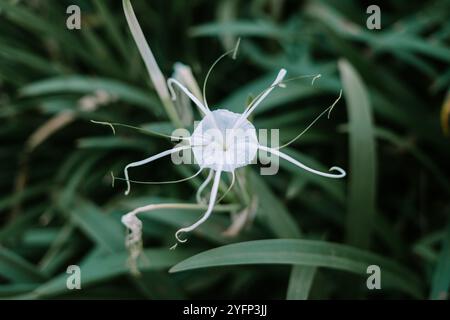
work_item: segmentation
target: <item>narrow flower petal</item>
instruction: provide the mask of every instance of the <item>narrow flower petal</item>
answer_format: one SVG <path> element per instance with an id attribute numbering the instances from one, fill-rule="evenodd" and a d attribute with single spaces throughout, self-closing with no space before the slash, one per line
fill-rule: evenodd
<path id="1" fill-rule="evenodd" d="M 254 100 L 252 102 L 250 105 L 236 122 L 234 126 L 235 127 L 239 127 L 245 119 L 247 119 L 250 115 L 256 108 L 267 96 L 276 86 L 280 85 L 287 72 L 284 68 L 279 71 L 279 72 L 276 78 L 270 87 L 266 89 Z"/>
<path id="2" fill-rule="evenodd" d="M 177 97 L 173 88 L 173 84 L 177 85 L 197 106 L 202 112 L 205 116 L 206 115 L 211 112 L 182 84 L 180 82 L 173 78 L 169 78 L 167 82 L 171 95 L 172 100 L 173 100 Z"/>
<path id="3" fill-rule="evenodd" d="M 167 150 L 140 161 L 134 162 L 127 165 L 124 170 L 124 175 L 126 180 L 127 186 L 127 190 L 125 191 L 125 195 L 128 195 L 130 191 L 130 183 L 128 173 L 128 169 L 132 167 L 135 167 L 140 166 L 146 164 L 163 157 L 183 150 L 191 148 L 190 144 L 189 146 L 185 146 L 177 147 Z"/>
<path id="4" fill-rule="evenodd" d="M 201 204 L 202 202 L 201 195 L 203 191 L 204 190 L 211 180 L 214 174 L 214 170 L 210 170 L 210 171 L 207 177 L 203 183 L 202 183 L 197 191 L 196 196 L 196 200 L 198 204 Z"/>
<path id="5" fill-rule="evenodd" d="M 210 215 L 213 210 L 217 196 L 220 179 L 221 174 L 221 170 L 217 170 L 215 174 L 214 180 L 207 210 L 203 216 L 197 222 L 190 226 L 185 228 L 180 229 L 176 232 L 175 236 L 178 242 L 184 242 L 188 241 L 186 239 L 182 239 L 179 237 L 181 233 L 189 232 L 195 229 L 196 228 L 208 219 Z"/>
<path id="6" fill-rule="evenodd" d="M 298 161 L 284 153 L 272 148 L 266 147 L 261 145 L 257 145 L 259 149 L 274 154 L 274 155 L 284 159 L 297 166 L 303 169 L 316 174 L 322 176 L 330 178 L 342 178 L 346 176 L 346 173 L 342 168 L 334 166 L 329 169 L 329 171 L 336 171 L 340 172 L 337 174 L 327 173 L 323 172 L 310 168 Z"/>
<path id="7" fill-rule="evenodd" d="M 256 108 L 270 93 L 277 85 L 279 85 L 285 76 L 287 72 L 285 69 L 281 69 L 278 74 L 276 78 L 270 87 L 258 98 L 251 104 L 250 108 L 249 108 L 244 112 L 245 118 L 248 118 L 250 115 Z"/>

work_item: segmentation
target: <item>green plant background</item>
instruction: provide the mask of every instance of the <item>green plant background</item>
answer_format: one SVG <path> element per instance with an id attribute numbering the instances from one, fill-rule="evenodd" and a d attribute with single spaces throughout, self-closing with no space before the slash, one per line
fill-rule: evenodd
<path id="1" fill-rule="evenodd" d="M 204 176 L 177 185 L 133 185 L 130 196 L 123 196 L 124 184 L 117 181 L 112 189 L 110 171 L 119 175 L 125 165 L 171 147 L 170 141 L 125 128 L 118 128 L 115 136 L 108 127 L 92 124 L 90 120 L 119 122 L 165 132 L 172 127 L 149 78 L 127 26 L 120 1 L 20 1 L 0 0 L 0 191 L 0 298 L 116 298 L 171 299 L 198 298 L 343 299 L 447 298 L 450 279 L 449 169 L 450 151 L 447 132 L 450 101 L 447 94 L 450 82 L 450 6 L 448 1 L 386 1 L 381 4 L 382 30 L 366 29 L 368 1 L 281 1 L 259 0 L 133 1 L 134 10 L 158 63 L 167 78 L 172 74 L 175 61 L 189 65 L 200 84 L 213 61 L 242 37 L 238 60 L 226 59 L 217 65 L 208 83 L 208 104 L 242 113 L 248 99 L 269 85 L 281 67 L 288 69 L 288 77 L 321 73 L 312 87 L 310 79 L 296 81 L 274 91 L 255 113 L 254 122 L 257 128 L 279 128 L 282 142 L 295 136 L 336 99 L 342 87 L 344 94 L 329 118 L 324 117 L 285 152 L 322 171 L 336 164 L 346 169 L 348 177 L 338 181 L 315 176 L 282 162 L 277 176 L 259 176 L 257 165 L 242 171 L 250 195 L 258 203 L 254 220 L 235 238 L 222 235 L 231 222 L 229 213 L 218 211 L 175 250 L 167 250 L 174 242 L 174 231 L 198 219 L 202 211 L 182 210 L 161 210 L 142 215 L 144 226 L 144 252 L 139 262 L 140 276 L 131 275 L 124 245 L 125 229 L 120 222 L 121 215 L 140 205 L 167 202 L 195 202 L 195 193 Z M 195 173 L 195 166 L 177 166 L 163 160 L 132 171 L 132 177 L 152 181 L 180 179 Z M 78 3 L 82 12 L 82 30 L 66 29 L 66 7 Z M 67 265 L 81 266 L 82 290 L 66 289 Z M 382 290 L 368 290 L 366 267 L 372 264 L 380 265 Z M 98 90 L 108 95 L 105 103 L 89 107 L 89 102 Z M 231 193 L 224 203 L 246 206 L 239 193 Z"/>

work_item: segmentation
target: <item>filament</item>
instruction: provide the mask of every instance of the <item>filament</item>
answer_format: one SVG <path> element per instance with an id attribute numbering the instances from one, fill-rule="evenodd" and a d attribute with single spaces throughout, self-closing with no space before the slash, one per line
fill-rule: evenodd
<path id="1" fill-rule="evenodd" d="M 111 171 L 111 175 L 113 179 L 113 184 L 115 180 L 127 181 L 128 182 L 139 184 L 148 184 L 152 185 L 161 184 L 173 184 L 181 182 L 187 181 L 196 177 L 202 172 L 203 168 L 201 167 L 196 173 L 188 177 L 176 180 L 164 181 L 146 181 L 132 180 L 114 176 L 112 172 Z"/>
<path id="2" fill-rule="evenodd" d="M 332 105 L 327 108 L 314 119 L 302 132 L 288 142 L 280 146 L 275 148 L 278 149 L 278 150 L 287 146 L 291 144 L 301 137 L 304 134 L 326 113 L 328 113 L 327 118 L 329 119 L 331 113 L 334 107 L 341 98 L 342 96 L 342 90 L 340 90 L 340 93 L 338 97 L 333 103 Z"/>
<path id="3" fill-rule="evenodd" d="M 216 59 L 214 63 L 212 64 L 207 73 L 203 83 L 203 101 L 205 106 L 209 109 L 206 97 L 206 86 L 210 75 L 215 66 L 224 58 L 228 55 L 231 54 L 233 59 L 236 59 L 237 54 L 240 42 L 240 38 L 238 38 L 237 42 L 234 48 L 224 53 Z"/>
<path id="4" fill-rule="evenodd" d="M 235 172 L 233 171 L 231 172 L 232 176 L 232 179 L 230 185 L 223 195 L 218 199 L 216 203 L 220 203 L 220 201 L 222 201 L 231 190 L 233 187 L 235 183 L 236 178 L 235 176 Z"/>
<path id="5" fill-rule="evenodd" d="M 170 139 L 186 140 L 190 140 L 190 137 L 180 137 L 168 135 L 159 132 L 130 125 L 119 123 L 115 123 L 91 120 L 89 120 L 93 123 L 98 124 L 105 125 L 109 126 L 112 130 L 114 135 L 116 134 L 115 128 L 113 127 L 118 126 L 125 127 L 138 130 L 147 133 L 163 137 L 172 138 Z"/>

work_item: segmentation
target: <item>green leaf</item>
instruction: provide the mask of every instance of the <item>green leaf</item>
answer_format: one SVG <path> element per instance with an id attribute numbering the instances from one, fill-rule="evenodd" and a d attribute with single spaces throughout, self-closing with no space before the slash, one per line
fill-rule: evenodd
<path id="1" fill-rule="evenodd" d="M 30 52 L 26 49 L 7 46 L 6 44 L 1 44 L 2 48 L 0 55 L 7 60 L 17 62 L 27 67 L 28 68 L 32 68 L 40 71 L 47 75 L 56 74 L 54 73 L 59 73 L 64 69 L 58 64 L 54 64 L 43 58 Z"/>
<path id="2" fill-rule="evenodd" d="M 253 36 L 280 39 L 284 38 L 288 36 L 284 30 L 266 21 L 231 21 L 233 22 L 210 23 L 205 24 L 193 27 L 189 31 L 191 35 L 195 37 L 204 36 L 232 35 L 237 36 Z"/>
<path id="3" fill-rule="evenodd" d="M 7 298 L 17 295 L 26 293 L 31 291 L 35 289 L 38 285 L 39 284 L 31 283 L 33 284 L 27 283 L 17 283 L 19 284 L 14 284 L 0 285 L 0 298 L 4 297 Z"/>
<path id="4" fill-rule="evenodd" d="M 124 250 L 125 229 L 121 227 L 118 221 L 114 220 L 111 216 L 109 216 L 91 202 L 83 199 L 78 199 L 75 206 L 72 208 L 66 208 L 74 222 L 82 231 L 98 245 L 109 252 L 120 251 Z"/>
<path id="5" fill-rule="evenodd" d="M 177 272 L 208 267 L 257 264 L 288 264 L 315 267 L 323 267 L 346 271 L 366 276 L 367 266 L 372 265 L 378 265 L 383 272 L 382 287 L 387 288 L 395 288 L 416 297 L 422 297 L 422 289 L 419 280 L 406 269 L 394 262 L 378 255 L 348 246 L 324 241 L 284 239 L 277 239 L 273 240 L 263 240 L 244 242 L 224 246 L 200 253 L 183 261 L 171 268 L 169 272 Z"/>
<path id="6" fill-rule="evenodd" d="M 95 137 L 91 136 L 91 137 L 78 140 L 78 148 L 93 148 L 98 150 L 103 149 L 107 150 L 109 149 L 113 150 L 118 149 L 145 150 L 148 151 L 146 140 L 142 139 L 131 139 L 123 137 L 117 136 Z"/>
<path id="7" fill-rule="evenodd" d="M 450 60 L 450 50 L 443 44 L 428 41 L 409 35 L 402 35 L 400 36 L 396 33 L 391 33 L 381 38 L 376 41 L 378 47 L 384 51 L 394 48 L 397 50 L 416 52 L 449 62 Z"/>
<path id="8" fill-rule="evenodd" d="M 340 35 L 350 39 L 366 42 L 377 50 L 383 51 L 387 51 L 391 50 L 395 52 L 399 50 L 415 53 L 416 52 L 446 61 L 450 61 L 450 49 L 446 48 L 445 45 L 435 41 L 426 41 L 414 35 L 405 33 L 400 33 L 396 30 L 392 31 L 387 31 L 377 35 L 348 20 L 343 17 L 336 11 L 324 5 L 315 3 L 307 8 L 308 13 L 329 27 Z"/>
<path id="9" fill-rule="evenodd" d="M 124 37 L 120 30 L 116 21 L 114 18 L 112 13 L 106 3 L 102 1 L 95 1 L 93 4 L 95 5 L 102 18 L 103 22 L 105 25 L 109 36 L 112 41 L 114 41 L 115 46 L 119 49 L 121 53 L 124 58 L 128 58 L 128 51 Z"/>
<path id="10" fill-rule="evenodd" d="M 165 78 L 158 65 L 151 49 L 143 33 L 133 9 L 130 0 L 123 0 L 122 3 L 124 12 L 130 31 L 132 35 L 147 69 L 149 75 L 152 81 L 153 85 L 161 100 L 168 116 L 174 125 L 181 126 L 181 123 L 173 103 L 170 97 L 169 90 Z"/>
<path id="11" fill-rule="evenodd" d="M 301 266 L 296 265 L 292 267 L 290 278 L 289 282 L 287 294 L 287 300 L 304 300 L 308 299 L 309 294 L 317 269 L 317 267 Z"/>
<path id="12" fill-rule="evenodd" d="M 117 276 L 128 274 L 130 270 L 127 263 L 128 255 L 127 251 L 122 253 L 102 255 L 95 255 L 80 265 L 81 275 L 81 280 L 82 288 L 87 288 L 97 283 L 107 281 Z M 161 249 L 149 249 L 143 251 L 139 259 L 138 264 L 139 270 L 143 272 L 150 271 L 162 270 L 169 267 L 192 254 L 192 251 L 188 251 L 180 249 L 175 250 Z M 66 284 L 68 275 L 64 273 L 39 287 L 31 293 L 22 297 L 27 299 L 36 298 L 50 297 L 69 293 Z"/>
<path id="13" fill-rule="evenodd" d="M 48 36 L 51 36 L 60 42 L 66 49 L 70 49 L 71 52 L 75 52 L 87 62 L 92 62 L 92 58 L 79 42 L 75 34 L 65 27 L 59 27 L 57 21 L 51 20 L 37 14 L 22 4 L 15 4 L 9 1 L 0 1 L 0 10 L 3 10 L 2 15 L 6 17 L 17 26 L 22 27 L 31 32 L 41 37 L 44 34 Z M 61 20 L 60 16 L 56 18 L 62 22 Z"/>
<path id="14" fill-rule="evenodd" d="M 6 248 L 0 246 L 0 276 L 10 280 L 14 282 L 25 282 L 31 283 L 44 281 L 46 277 L 38 271 L 34 266 L 18 255 L 11 251 Z"/>
<path id="15" fill-rule="evenodd" d="M 364 248 L 369 247 L 372 230 L 373 221 L 376 210 L 375 206 L 376 196 L 376 155 L 372 113 L 369 98 L 365 87 L 360 77 L 350 63 L 342 59 L 339 63 L 339 69 L 341 74 L 349 118 L 350 163 L 349 176 L 349 188 L 347 222 L 347 239 L 350 244 Z"/>
<path id="16" fill-rule="evenodd" d="M 0 198 L 0 210 L 3 210 L 9 208 L 17 203 L 26 201 L 31 198 L 36 198 L 34 197 L 40 196 L 48 191 L 49 187 L 47 183 L 42 183 L 40 184 L 36 184 L 33 186 L 31 186 L 22 191 L 6 197 Z"/>
<path id="17" fill-rule="evenodd" d="M 176 300 L 187 299 L 184 293 L 175 279 L 169 274 L 165 271 L 150 271 L 143 272 L 137 277 L 129 275 L 130 281 L 134 282 L 134 286 L 142 292 L 146 298 L 150 299 L 169 300 Z"/>
<path id="18" fill-rule="evenodd" d="M 162 113 L 161 105 L 155 97 L 140 89 L 121 82 L 120 81 L 107 78 L 96 78 L 87 76 L 75 75 L 67 76 L 55 77 L 42 80 L 29 84 L 21 89 L 21 94 L 27 97 L 54 94 L 70 93 L 87 94 L 91 94 L 97 91 L 103 91 L 107 93 L 112 97 L 116 97 L 122 101 L 150 110 L 159 117 Z"/>
<path id="19" fill-rule="evenodd" d="M 12 220 L 8 223 L 4 225 L 0 231 L 0 244 L 5 243 L 11 238 L 20 237 L 26 229 L 34 224 L 34 220 L 46 210 L 42 205 L 40 206 L 36 206 L 25 212 L 23 214 Z"/>
<path id="20" fill-rule="evenodd" d="M 447 227 L 446 235 L 442 242 L 442 245 L 439 257 L 433 274 L 431 290 L 430 299 L 437 299 L 444 300 L 448 299 L 449 295 L 450 283 L 450 223 Z"/>
<path id="21" fill-rule="evenodd" d="M 282 238 L 296 238 L 300 237 L 300 230 L 296 222 L 283 204 L 273 193 L 261 177 L 253 171 L 250 171 L 252 183 L 254 186 L 254 192 L 256 193 L 258 202 L 257 217 L 262 219 L 268 228 L 271 229 L 276 236 Z"/>
<path id="22" fill-rule="evenodd" d="M 423 151 L 416 145 L 412 143 L 405 138 L 400 137 L 393 132 L 387 129 L 383 128 L 374 128 L 377 138 L 386 140 L 395 145 L 400 149 L 404 149 L 409 151 L 416 159 L 434 175 L 436 180 L 447 193 L 450 193 L 450 184 L 446 176 L 427 153 Z"/>

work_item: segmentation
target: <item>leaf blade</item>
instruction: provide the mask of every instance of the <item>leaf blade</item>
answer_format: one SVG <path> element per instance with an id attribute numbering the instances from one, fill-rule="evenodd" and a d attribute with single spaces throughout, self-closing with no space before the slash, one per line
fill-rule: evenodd
<path id="1" fill-rule="evenodd" d="M 367 270 L 367 266 L 374 264 L 379 266 L 383 271 L 383 286 L 393 287 L 417 297 L 422 297 L 422 290 L 420 282 L 416 277 L 403 267 L 392 261 L 375 254 L 345 245 L 323 241 L 290 239 L 272 239 L 270 240 L 258 240 L 228 245 L 202 252 L 179 263 L 170 269 L 169 272 L 177 272 L 201 268 L 236 265 L 263 264 L 290 264 L 294 265 L 330 268 L 365 275 Z"/>
<path id="2" fill-rule="evenodd" d="M 349 174 L 349 188 L 347 222 L 347 239 L 348 243 L 363 248 L 369 247 L 370 243 L 371 231 L 376 209 L 376 156 L 374 132 L 371 107 L 367 91 L 359 75 L 350 63 L 345 60 L 339 60 L 339 67 L 343 84 L 349 118 L 350 167 Z"/>

